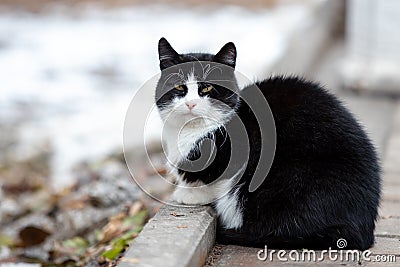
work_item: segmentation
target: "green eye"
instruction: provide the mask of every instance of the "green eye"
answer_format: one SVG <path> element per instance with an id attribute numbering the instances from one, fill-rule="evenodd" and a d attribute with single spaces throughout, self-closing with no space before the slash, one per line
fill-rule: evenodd
<path id="1" fill-rule="evenodd" d="M 184 89 L 185 88 L 181 85 L 175 85 L 174 88 L 180 91 L 183 91 Z"/>
<path id="2" fill-rule="evenodd" d="M 209 86 L 202 89 L 203 94 L 204 93 L 206 93 L 212 90 L 214 88 L 211 86 Z"/>

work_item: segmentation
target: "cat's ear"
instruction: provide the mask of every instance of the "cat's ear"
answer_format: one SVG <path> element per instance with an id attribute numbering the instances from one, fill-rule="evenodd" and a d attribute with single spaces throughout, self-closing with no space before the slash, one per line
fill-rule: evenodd
<path id="1" fill-rule="evenodd" d="M 159 56 L 160 64 L 160 69 L 162 70 L 166 68 L 170 67 L 179 63 L 179 58 L 180 58 L 179 54 L 175 51 L 167 40 L 163 37 L 159 40 L 158 47 Z"/>
<path id="2" fill-rule="evenodd" d="M 227 65 L 233 68 L 235 68 L 236 62 L 236 57 L 237 55 L 236 48 L 233 42 L 228 42 L 230 43 L 225 44 L 221 49 L 214 57 L 214 61 Z"/>

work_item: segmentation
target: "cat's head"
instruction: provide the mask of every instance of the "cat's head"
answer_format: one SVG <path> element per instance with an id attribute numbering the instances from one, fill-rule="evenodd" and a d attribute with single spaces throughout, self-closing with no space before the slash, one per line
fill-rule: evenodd
<path id="1" fill-rule="evenodd" d="M 224 45 L 217 54 L 196 53 L 180 54 L 175 51 L 165 38 L 161 38 L 158 45 L 161 75 L 156 88 L 156 103 L 164 122 L 180 125 L 186 124 L 190 125 L 215 124 L 222 124 L 231 118 L 239 104 L 238 87 L 234 72 L 236 61 L 236 49 L 234 44 L 230 42 Z"/>

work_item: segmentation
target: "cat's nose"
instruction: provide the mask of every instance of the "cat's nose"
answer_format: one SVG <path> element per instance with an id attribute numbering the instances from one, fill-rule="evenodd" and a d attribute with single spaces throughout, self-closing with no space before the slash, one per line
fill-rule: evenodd
<path id="1" fill-rule="evenodd" d="M 198 104 L 194 101 L 186 101 L 185 105 L 186 103 L 186 105 L 189 109 L 190 110 L 191 110 Z"/>

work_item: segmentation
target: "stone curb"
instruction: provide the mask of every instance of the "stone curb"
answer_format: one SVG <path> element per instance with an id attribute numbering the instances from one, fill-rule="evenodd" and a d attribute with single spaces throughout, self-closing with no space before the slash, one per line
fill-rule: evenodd
<path id="1" fill-rule="evenodd" d="M 204 265 L 209 252 L 215 243 L 216 221 L 216 215 L 212 208 L 207 206 L 193 207 L 179 207 L 164 205 L 158 212 L 145 226 L 141 233 L 132 243 L 130 247 L 118 265 L 120 267 L 143 266 L 161 266 L 166 267 L 173 266 L 192 267 Z"/>

